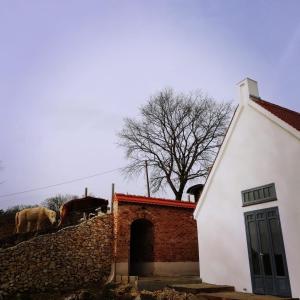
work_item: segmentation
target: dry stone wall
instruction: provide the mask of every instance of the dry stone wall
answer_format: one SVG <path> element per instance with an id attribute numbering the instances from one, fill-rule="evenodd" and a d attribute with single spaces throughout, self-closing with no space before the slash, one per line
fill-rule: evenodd
<path id="1" fill-rule="evenodd" d="M 10 294 L 18 292 L 38 292 L 50 290 L 57 290 L 62 291 L 82 287 L 94 282 L 99 282 L 109 275 L 112 261 L 112 215 L 107 215 L 95 217 L 79 225 L 65 228 L 55 233 L 39 236 L 10 248 L 0 250 L 0 291 Z"/>

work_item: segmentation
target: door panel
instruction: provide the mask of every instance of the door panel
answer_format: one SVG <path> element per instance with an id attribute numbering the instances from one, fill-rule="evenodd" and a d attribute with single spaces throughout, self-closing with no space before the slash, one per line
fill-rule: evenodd
<path id="1" fill-rule="evenodd" d="M 291 297 L 289 278 L 281 229 L 278 209 L 275 207 L 245 213 L 245 219 L 249 258 L 250 268 L 253 288 L 253 292 L 259 294 L 267 294 Z"/>

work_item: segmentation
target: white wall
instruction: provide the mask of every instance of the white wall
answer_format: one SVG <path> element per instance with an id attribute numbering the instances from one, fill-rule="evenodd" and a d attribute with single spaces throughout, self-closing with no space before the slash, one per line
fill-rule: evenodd
<path id="1" fill-rule="evenodd" d="M 200 275 L 205 282 L 234 285 L 238 291 L 252 291 L 244 218 L 244 212 L 264 208 L 278 206 L 284 240 L 293 297 L 300 297 L 300 198 L 299 194 L 300 184 L 300 141 L 285 130 L 264 116 L 253 107 L 246 104 L 242 109 L 238 120 L 212 179 L 203 201 L 202 205 L 196 214 L 198 230 L 200 263 Z M 242 207 L 241 191 L 247 189 L 266 184 L 274 182 L 278 200 L 266 203 L 246 207 Z"/>

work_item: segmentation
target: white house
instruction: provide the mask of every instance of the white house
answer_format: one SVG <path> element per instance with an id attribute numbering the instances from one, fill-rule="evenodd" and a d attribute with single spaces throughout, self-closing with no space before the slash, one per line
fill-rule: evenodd
<path id="1" fill-rule="evenodd" d="M 247 78 L 238 84 L 240 100 L 239 106 L 236 110 L 223 143 L 212 168 L 194 213 L 194 217 L 197 221 L 201 278 L 206 282 L 212 283 L 233 285 L 239 291 L 286 296 L 300 297 L 300 114 L 260 99 L 256 81 Z"/>

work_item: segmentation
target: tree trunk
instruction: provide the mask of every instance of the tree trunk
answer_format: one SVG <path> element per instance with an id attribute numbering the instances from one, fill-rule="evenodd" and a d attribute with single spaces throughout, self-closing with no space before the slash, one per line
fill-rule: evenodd
<path id="1" fill-rule="evenodd" d="M 177 192 L 176 190 L 175 196 L 176 198 L 175 199 L 179 201 L 183 200 L 182 199 L 183 192 L 186 184 L 186 182 L 181 182 L 180 186 L 178 190 Z"/>
<path id="2" fill-rule="evenodd" d="M 181 201 L 182 200 L 183 190 L 180 190 L 176 192 L 175 195 L 176 198 L 175 199 L 179 201 Z"/>

